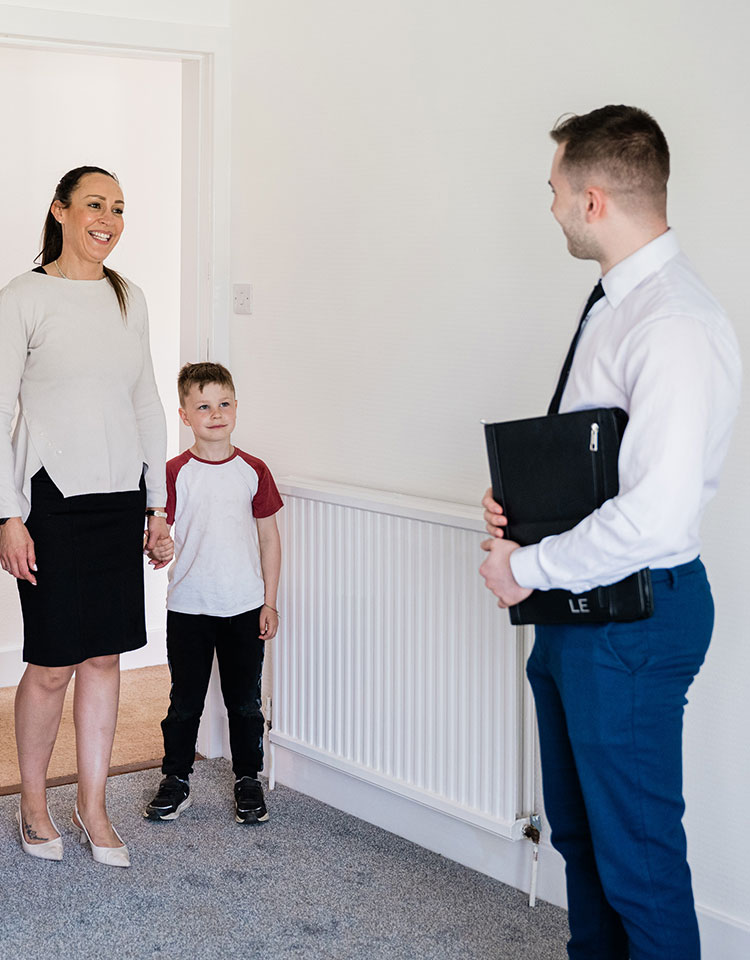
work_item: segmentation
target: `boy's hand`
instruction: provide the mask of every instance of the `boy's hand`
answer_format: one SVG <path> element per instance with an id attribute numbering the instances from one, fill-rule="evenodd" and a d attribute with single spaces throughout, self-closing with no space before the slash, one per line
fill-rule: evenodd
<path id="1" fill-rule="evenodd" d="M 263 640 L 269 640 L 276 636 L 279 622 L 279 617 L 276 610 L 264 604 L 261 609 L 260 618 L 260 631 L 259 638 Z"/>
<path id="2" fill-rule="evenodd" d="M 159 569 L 171 562 L 174 555 L 174 543 L 170 535 L 159 539 L 151 550 L 146 551 L 150 563 L 155 569 Z"/>
<path id="3" fill-rule="evenodd" d="M 144 552 L 149 558 L 149 562 L 155 570 L 166 566 L 171 560 L 174 554 L 174 546 L 166 520 L 161 517 L 148 516 L 147 521 L 147 528 L 144 546 Z"/>

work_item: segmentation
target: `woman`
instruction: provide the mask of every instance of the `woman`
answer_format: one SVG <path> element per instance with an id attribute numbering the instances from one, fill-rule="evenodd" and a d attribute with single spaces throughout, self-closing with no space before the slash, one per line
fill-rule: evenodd
<path id="1" fill-rule="evenodd" d="M 146 306 L 142 292 L 103 264 L 118 242 L 124 226 L 122 193 L 115 177 L 98 167 L 79 167 L 66 174 L 58 185 L 44 226 L 42 266 L 15 279 L 0 293 L 0 565 L 17 579 L 24 621 L 24 661 L 28 662 L 16 696 L 16 734 L 22 786 L 18 817 L 23 850 L 42 859 L 62 859 L 62 842 L 46 804 L 46 776 L 69 680 L 76 673 L 74 704 L 79 788 L 72 822 L 98 862 L 129 867 L 128 851 L 107 816 L 105 793 L 119 698 L 119 654 L 145 645 L 142 561 L 144 512 L 149 516 L 146 548 L 156 569 L 166 564 L 172 551 L 164 517 L 166 430 L 151 363 Z M 11 444 L 10 431 L 17 400 L 19 413 Z"/>

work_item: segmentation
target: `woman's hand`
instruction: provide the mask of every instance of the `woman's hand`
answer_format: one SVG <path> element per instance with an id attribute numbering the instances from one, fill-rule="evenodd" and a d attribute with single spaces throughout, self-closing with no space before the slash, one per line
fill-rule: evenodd
<path id="1" fill-rule="evenodd" d="M 36 565 L 35 550 L 33 541 L 20 517 L 13 517 L 0 527 L 0 564 L 3 569 L 18 579 L 25 579 L 33 585 L 37 585 L 37 581 L 34 575 L 37 569 Z"/>
<path id="2" fill-rule="evenodd" d="M 165 566 L 172 560 L 174 553 L 174 544 L 169 532 L 169 528 L 164 518 L 149 516 L 144 552 L 149 558 L 149 562 L 155 570 L 160 569 Z"/>

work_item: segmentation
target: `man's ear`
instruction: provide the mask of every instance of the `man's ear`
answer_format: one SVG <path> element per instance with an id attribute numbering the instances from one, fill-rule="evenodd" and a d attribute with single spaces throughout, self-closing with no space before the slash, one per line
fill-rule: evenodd
<path id="1" fill-rule="evenodd" d="M 592 223 L 602 218 L 607 211 L 607 196 L 603 189 L 595 186 L 591 186 L 584 189 L 585 218 L 587 223 Z"/>
<path id="2" fill-rule="evenodd" d="M 189 426 L 189 420 L 186 412 L 182 407 L 178 408 L 178 412 L 183 423 L 187 426 Z"/>

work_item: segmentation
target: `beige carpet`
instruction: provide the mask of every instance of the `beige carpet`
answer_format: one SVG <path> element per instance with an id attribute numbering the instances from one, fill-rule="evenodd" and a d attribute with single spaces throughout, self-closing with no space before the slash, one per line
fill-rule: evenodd
<path id="1" fill-rule="evenodd" d="M 167 711 L 170 683 L 168 666 L 164 665 L 122 671 L 119 714 L 110 770 L 110 775 L 160 766 L 163 750 L 160 722 Z M 16 687 L 0 688 L 0 796 L 20 791 L 14 732 L 13 707 Z M 60 729 L 51 760 L 48 776 L 49 785 L 74 782 L 76 778 L 75 740 L 72 712 L 74 677 L 67 692 Z"/>

